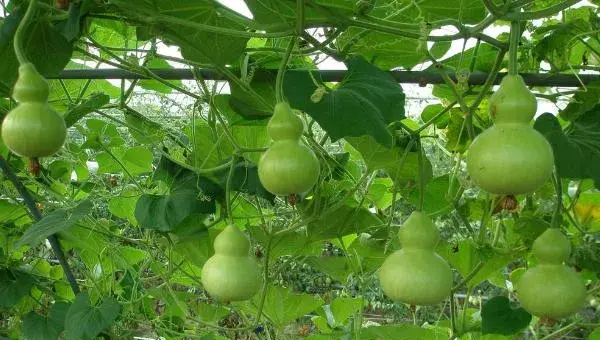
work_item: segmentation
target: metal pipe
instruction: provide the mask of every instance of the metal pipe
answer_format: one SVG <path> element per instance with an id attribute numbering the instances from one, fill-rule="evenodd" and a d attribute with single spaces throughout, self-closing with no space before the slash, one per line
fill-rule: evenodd
<path id="1" fill-rule="evenodd" d="M 600 74 L 581 74 L 576 76 L 569 74 L 529 73 L 520 74 L 528 85 L 534 86 L 578 87 L 584 84 L 588 84 L 595 81 L 600 81 Z M 137 73 L 120 69 L 69 69 L 63 71 L 57 76 L 48 76 L 49 79 L 151 79 L 142 73 Z M 425 85 L 430 84 L 444 84 L 443 78 L 437 73 L 429 71 L 390 71 L 391 76 L 400 83 L 408 83 Z M 195 79 L 191 69 L 149 69 L 156 75 L 166 80 Z M 315 70 L 314 73 L 319 75 L 324 82 L 336 82 L 342 80 L 347 74 L 347 70 Z M 224 75 L 215 70 L 201 69 L 197 71 L 200 76 L 208 80 L 228 80 Z M 468 82 L 472 85 L 483 85 L 487 78 L 487 73 L 477 72 L 470 74 Z M 309 72 L 306 70 L 287 70 L 288 74 Z M 496 79 L 497 85 L 506 73 L 501 73 Z M 452 79 L 456 80 L 455 74 L 451 73 L 449 75 Z"/>

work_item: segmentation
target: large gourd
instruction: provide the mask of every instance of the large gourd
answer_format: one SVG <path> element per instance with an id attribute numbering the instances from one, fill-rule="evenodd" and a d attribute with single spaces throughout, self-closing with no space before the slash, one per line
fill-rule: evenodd
<path id="1" fill-rule="evenodd" d="M 303 131 L 303 124 L 301 119 L 297 116 L 287 102 L 281 102 L 276 105 L 274 113 L 267 126 L 268 134 L 273 140 L 272 146 L 261 156 L 258 165 L 258 175 L 263 186 L 270 192 L 276 195 L 288 195 L 306 192 L 316 183 L 320 170 L 319 162 L 312 150 L 302 144 L 300 139 Z"/>
<path id="2" fill-rule="evenodd" d="M 508 74 L 502 79 L 499 89 L 491 96 L 489 104 L 490 114 L 494 121 L 494 125 L 476 137 L 470 147 L 467 156 L 467 170 L 471 177 L 478 186 L 490 193 L 503 195 L 528 193 L 536 190 L 542 186 L 552 173 L 554 162 L 552 148 L 546 139 L 530 125 L 537 108 L 537 102 L 535 97 L 526 86 L 521 76 Z"/>
<path id="3" fill-rule="evenodd" d="M 19 76 L 14 87 L 13 96 L 19 104 L 7 114 L 2 123 L 1 133 L 4 144 L 14 153 L 24 157 L 35 158 L 49 156 L 57 152 L 62 146 L 66 138 L 66 126 L 63 118 L 48 104 L 49 88 L 47 81 L 37 72 L 34 65 L 30 63 L 19 66 Z"/>
<path id="4" fill-rule="evenodd" d="M 523 307 L 532 314 L 542 318 L 560 319 L 575 313 L 583 306 L 586 296 L 586 291 L 584 283 L 574 269 L 563 264 L 568 258 L 571 251 L 571 246 L 568 239 L 555 227 L 547 230 L 534 241 L 532 253 L 538 260 L 538 265 L 527 270 L 516 284 L 517 296 Z"/>
<path id="5" fill-rule="evenodd" d="M 262 281 L 259 266 L 255 259 L 249 254 L 250 244 L 247 236 L 234 225 L 228 225 L 215 239 L 214 244 L 215 254 L 207 260 L 202 269 L 202 275 L 201 280 L 205 289 L 212 297 L 225 302 L 246 300 L 254 296 L 259 289 Z"/>
<path id="6" fill-rule="evenodd" d="M 452 272 L 447 262 L 438 255 L 434 250 L 440 238 L 439 233 L 431 220 L 421 212 L 413 212 L 403 225 L 398 234 L 402 247 L 387 258 L 380 269 L 379 276 L 383 291 L 389 298 L 395 301 L 413 305 L 430 305 L 439 303 L 448 297 L 452 288 L 453 277 Z"/>

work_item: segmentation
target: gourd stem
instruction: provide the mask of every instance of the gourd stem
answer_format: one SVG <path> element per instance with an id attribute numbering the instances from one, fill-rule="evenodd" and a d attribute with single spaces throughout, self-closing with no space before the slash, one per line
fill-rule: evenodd
<path id="1" fill-rule="evenodd" d="M 520 21 L 512 21 L 511 24 L 510 39 L 509 50 L 509 54 L 508 75 L 518 75 L 518 50 L 519 42 L 521 34 L 520 29 Z"/>
<path id="2" fill-rule="evenodd" d="M 232 188 L 231 187 L 235 169 L 237 164 L 238 158 L 239 157 L 235 156 L 234 157 L 231 163 L 226 182 L 225 195 L 226 216 L 230 223 L 233 223 L 232 209 L 231 205 L 231 192 Z"/>
<path id="3" fill-rule="evenodd" d="M 22 65 L 29 62 L 25 54 L 24 50 L 24 46 L 22 42 L 25 29 L 28 25 L 32 18 L 36 8 L 37 0 L 30 0 L 26 11 L 24 16 L 20 22 L 16 30 L 14 37 L 14 47 L 15 53 L 20 65 Z"/>
<path id="4" fill-rule="evenodd" d="M 283 88 L 283 80 L 286 68 L 290 58 L 292 52 L 295 46 L 296 42 L 296 38 L 291 38 L 284 55 L 279 68 L 276 79 L 276 98 L 278 103 L 284 101 Z"/>
<path id="5" fill-rule="evenodd" d="M 419 177 L 419 198 L 417 210 L 422 212 L 424 204 L 425 188 L 425 177 L 424 158 L 424 154 L 423 156 L 424 150 L 421 141 L 417 139 L 418 155 Z"/>

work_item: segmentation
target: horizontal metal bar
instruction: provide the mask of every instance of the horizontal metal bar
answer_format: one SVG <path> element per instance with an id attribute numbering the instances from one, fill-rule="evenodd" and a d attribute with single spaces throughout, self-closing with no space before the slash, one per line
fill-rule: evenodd
<path id="1" fill-rule="evenodd" d="M 577 76 L 569 74 L 527 73 L 520 74 L 528 85 L 537 86 L 580 87 L 581 83 L 586 84 L 596 81 L 600 81 L 600 75 L 594 74 L 581 74 Z M 147 75 L 132 72 L 120 69 L 70 69 L 62 71 L 58 76 L 47 78 L 52 79 L 150 79 Z M 441 76 L 437 73 L 429 71 L 391 71 L 390 73 L 399 83 L 428 84 L 443 84 L 444 82 Z M 194 80 L 194 75 L 190 69 L 149 69 L 158 77 L 168 80 Z M 311 72 L 318 73 L 323 81 L 334 82 L 342 80 L 347 74 L 347 70 L 316 70 Z M 206 69 L 202 69 L 197 71 L 200 76 L 208 80 L 228 80 L 225 76 L 217 71 Z M 472 73 L 469 77 L 469 84 L 476 85 L 481 85 L 485 83 L 488 73 Z M 309 72 L 306 70 L 289 70 L 288 73 L 303 72 Z M 501 73 L 496 82 L 497 84 L 506 73 Z M 454 74 L 449 74 L 451 78 L 456 79 Z"/>

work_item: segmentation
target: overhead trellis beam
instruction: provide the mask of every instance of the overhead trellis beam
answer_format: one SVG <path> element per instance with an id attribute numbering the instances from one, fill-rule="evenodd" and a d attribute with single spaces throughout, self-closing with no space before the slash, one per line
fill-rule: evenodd
<path id="1" fill-rule="evenodd" d="M 578 75 L 566 74 L 532 73 L 521 73 L 522 76 L 527 84 L 531 86 L 576 87 L 596 81 L 600 81 L 600 75 L 594 74 L 582 74 Z M 69 69 L 63 71 L 57 76 L 49 76 L 50 79 L 150 79 L 147 75 L 120 69 Z M 149 69 L 152 73 L 161 78 L 168 80 L 193 80 L 197 76 L 209 80 L 228 80 L 224 75 L 214 70 L 204 69 L 193 71 L 189 69 Z M 400 83 L 425 84 L 443 84 L 444 80 L 438 73 L 429 71 L 391 71 L 390 74 Z M 334 82 L 342 80 L 347 74 L 347 70 L 313 70 L 311 72 L 318 73 L 323 81 Z M 468 82 L 472 85 L 483 85 L 489 74 L 477 72 L 470 75 Z M 495 79 L 497 84 L 506 73 L 502 73 Z M 310 72 L 305 70 L 289 70 L 288 73 L 299 72 Z M 452 72 L 449 77 L 456 79 Z"/>

